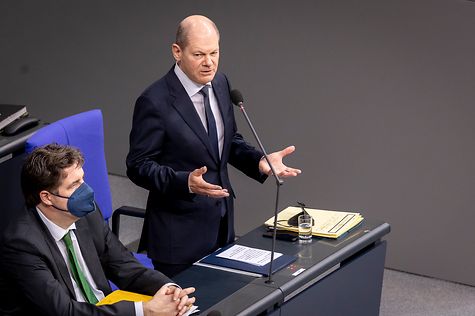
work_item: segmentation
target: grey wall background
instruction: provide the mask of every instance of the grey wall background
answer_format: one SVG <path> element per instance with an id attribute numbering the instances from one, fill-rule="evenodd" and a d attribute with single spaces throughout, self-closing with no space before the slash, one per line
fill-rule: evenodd
<path id="1" fill-rule="evenodd" d="M 392 224 L 387 261 L 387 267 L 468 284 L 475 285 L 474 221 L 475 187 L 474 109 L 475 91 L 475 2 L 459 0 L 374 1 L 205 1 L 196 2 L 120 1 L 87 2 L 5 1 L 0 2 L 0 103 L 27 104 L 31 115 L 50 121 L 93 108 L 101 108 L 104 113 L 108 166 L 111 173 L 123 175 L 134 101 L 143 89 L 166 72 L 173 65 L 170 49 L 177 23 L 188 14 L 201 13 L 212 18 L 221 29 L 221 69 L 244 94 L 248 111 L 269 152 L 290 144 L 296 145 L 298 151 L 286 161 L 303 169 L 301 177 L 287 180 L 282 189 L 281 208 L 300 200 L 315 208 L 358 210 L 368 217 L 384 220 Z M 237 232 L 242 235 L 272 215 L 275 189 L 273 181 L 260 185 L 233 171 L 234 186 L 237 193 Z M 238 125 L 244 135 L 253 140 L 237 109 Z"/>

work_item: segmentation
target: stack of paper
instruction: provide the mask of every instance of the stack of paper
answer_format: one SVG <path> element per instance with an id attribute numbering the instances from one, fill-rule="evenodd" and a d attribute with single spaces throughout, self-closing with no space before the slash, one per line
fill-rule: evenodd
<path id="1" fill-rule="evenodd" d="M 305 208 L 306 212 L 312 216 L 314 220 L 314 224 L 312 228 L 312 235 L 317 236 L 331 238 L 337 238 L 359 224 L 364 218 L 360 213 L 339 211 L 324 210 Z M 277 229 L 281 229 L 296 232 L 298 232 L 298 227 L 289 225 L 288 220 L 297 214 L 302 212 L 302 209 L 298 207 L 288 207 L 280 212 L 277 219 Z M 274 224 L 274 216 L 265 222 L 265 225 L 272 227 Z"/>

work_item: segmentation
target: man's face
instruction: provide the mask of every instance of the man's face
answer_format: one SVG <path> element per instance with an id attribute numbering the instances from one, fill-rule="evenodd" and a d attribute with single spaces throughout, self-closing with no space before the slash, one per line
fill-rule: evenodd
<path id="1" fill-rule="evenodd" d="M 76 164 L 64 169 L 63 170 L 64 174 L 66 177 L 61 179 L 61 183 L 57 189 L 53 193 L 60 195 L 64 197 L 70 197 L 73 193 L 84 181 L 84 172 L 82 167 Z M 50 194 L 51 198 L 54 205 L 61 209 L 66 210 L 67 206 L 68 199 L 63 198 Z M 68 212 L 66 214 L 74 216 Z"/>
<path id="2" fill-rule="evenodd" d="M 184 48 L 177 45 L 173 43 L 172 50 L 174 57 L 182 71 L 193 81 L 199 84 L 205 84 L 213 80 L 218 68 L 219 58 L 219 38 L 215 31 L 210 32 L 205 32 L 205 34 L 198 34 L 198 32 L 190 32 L 186 46 Z"/>

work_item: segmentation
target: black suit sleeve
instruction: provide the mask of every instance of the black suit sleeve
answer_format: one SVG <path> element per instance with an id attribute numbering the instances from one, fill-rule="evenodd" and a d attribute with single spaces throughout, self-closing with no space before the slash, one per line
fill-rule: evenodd
<path id="1" fill-rule="evenodd" d="M 158 163 L 162 150 L 165 134 L 166 123 L 160 110 L 160 106 L 153 103 L 146 96 L 142 96 L 137 99 L 134 111 L 132 128 L 130 135 L 130 149 L 126 159 L 127 171 L 127 176 L 136 184 L 148 190 L 157 191 L 163 194 L 178 195 L 184 198 L 191 198 L 188 187 L 188 181 L 189 171 L 184 171 L 174 170 L 170 167 Z"/>
<path id="2" fill-rule="evenodd" d="M 123 245 L 111 231 L 108 225 L 102 218 L 101 213 L 97 211 L 87 217 L 90 231 L 94 232 L 93 237 L 96 248 L 103 268 L 107 278 L 117 285 L 120 289 L 148 295 L 154 295 L 164 284 L 174 282 L 160 272 L 145 268 Z"/>
<path id="3" fill-rule="evenodd" d="M 259 164 L 260 160 L 263 156 L 263 153 L 259 150 L 258 150 L 253 146 L 249 144 L 237 130 L 236 122 L 233 115 L 232 121 L 233 123 L 233 133 L 231 145 L 228 162 L 233 166 L 245 174 L 249 177 L 254 179 L 262 183 L 267 179 L 267 175 L 261 173 L 259 169 Z M 227 90 L 230 91 L 231 87 L 229 82 L 225 75 L 223 76 L 227 87 Z"/>
<path id="4" fill-rule="evenodd" d="M 7 239 L 2 248 L 1 258 L 2 272 L 9 280 L 8 296 L 1 299 L 9 299 L 18 313 L 13 312 L 12 315 L 40 315 L 57 316 L 113 316 L 127 316 L 135 314 L 133 302 L 121 302 L 116 304 L 98 307 L 84 302 L 78 302 L 70 296 L 67 290 L 53 274 L 53 266 L 46 254 L 48 250 L 43 237 L 33 228 L 25 231 L 18 231 L 17 235 Z M 23 238 L 33 234 L 37 238 Z"/>
<path id="5" fill-rule="evenodd" d="M 263 174 L 259 171 L 259 163 L 264 153 L 257 151 L 254 147 L 247 143 L 239 133 L 235 133 L 233 139 L 230 152 L 229 159 L 229 163 L 236 168 L 244 173 L 248 176 L 262 183 L 267 179 L 267 175 Z"/>
<path id="6" fill-rule="evenodd" d="M 135 315 L 134 302 L 120 302 L 112 305 L 96 306 L 83 302 L 77 302 L 65 284 L 71 281 L 63 279 L 59 266 L 65 264 L 57 246 L 44 225 L 30 215 L 27 220 L 22 221 L 4 234 L 1 245 L 0 258 L 0 266 L 2 275 L 6 278 L 8 289 L 2 299 L 11 300 L 8 309 L 17 309 L 18 313 L 12 312 L 11 315 L 85 316 L 126 316 Z M 106 295 L 111 291 L 107 283 L 106 276 L 122 289 L 149 295 L 153 295 L 164 284 L 172 281 L 161 273 L 144 267 L 133 256 L 120 242 L 111 231 L 98 210 L 79 220 L 76 224 L 76 232 L 84 258 L 94 256 L 101 266 L 92 266 L 88 263 L 90 271 L 98 286 Z M 81 245 L 81 238 L 89 238 L 89 242 Z M 87 243 L 92 247 L 83 247 Z M 103 279 L 105 284 L 99 281 Z"/>

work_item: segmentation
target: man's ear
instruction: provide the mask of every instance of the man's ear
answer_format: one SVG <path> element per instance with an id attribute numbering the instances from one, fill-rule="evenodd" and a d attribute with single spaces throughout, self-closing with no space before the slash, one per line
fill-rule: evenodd
<path id="1" fill-rule="evenodd" d="M 177 63 L 178 62 L 182 59 L 181 58 L 182 50 L 178 44 L 174 43 L 173 45 L 172 43 L 172 54 Z"/>
<path id="2" fill-rule="evenodd" d="M 44 190 L 39 193 L 40 199 L 44 205 L 52 206 L 54 204 L 51 201 L 51 195 L 48 191 Z"/>

